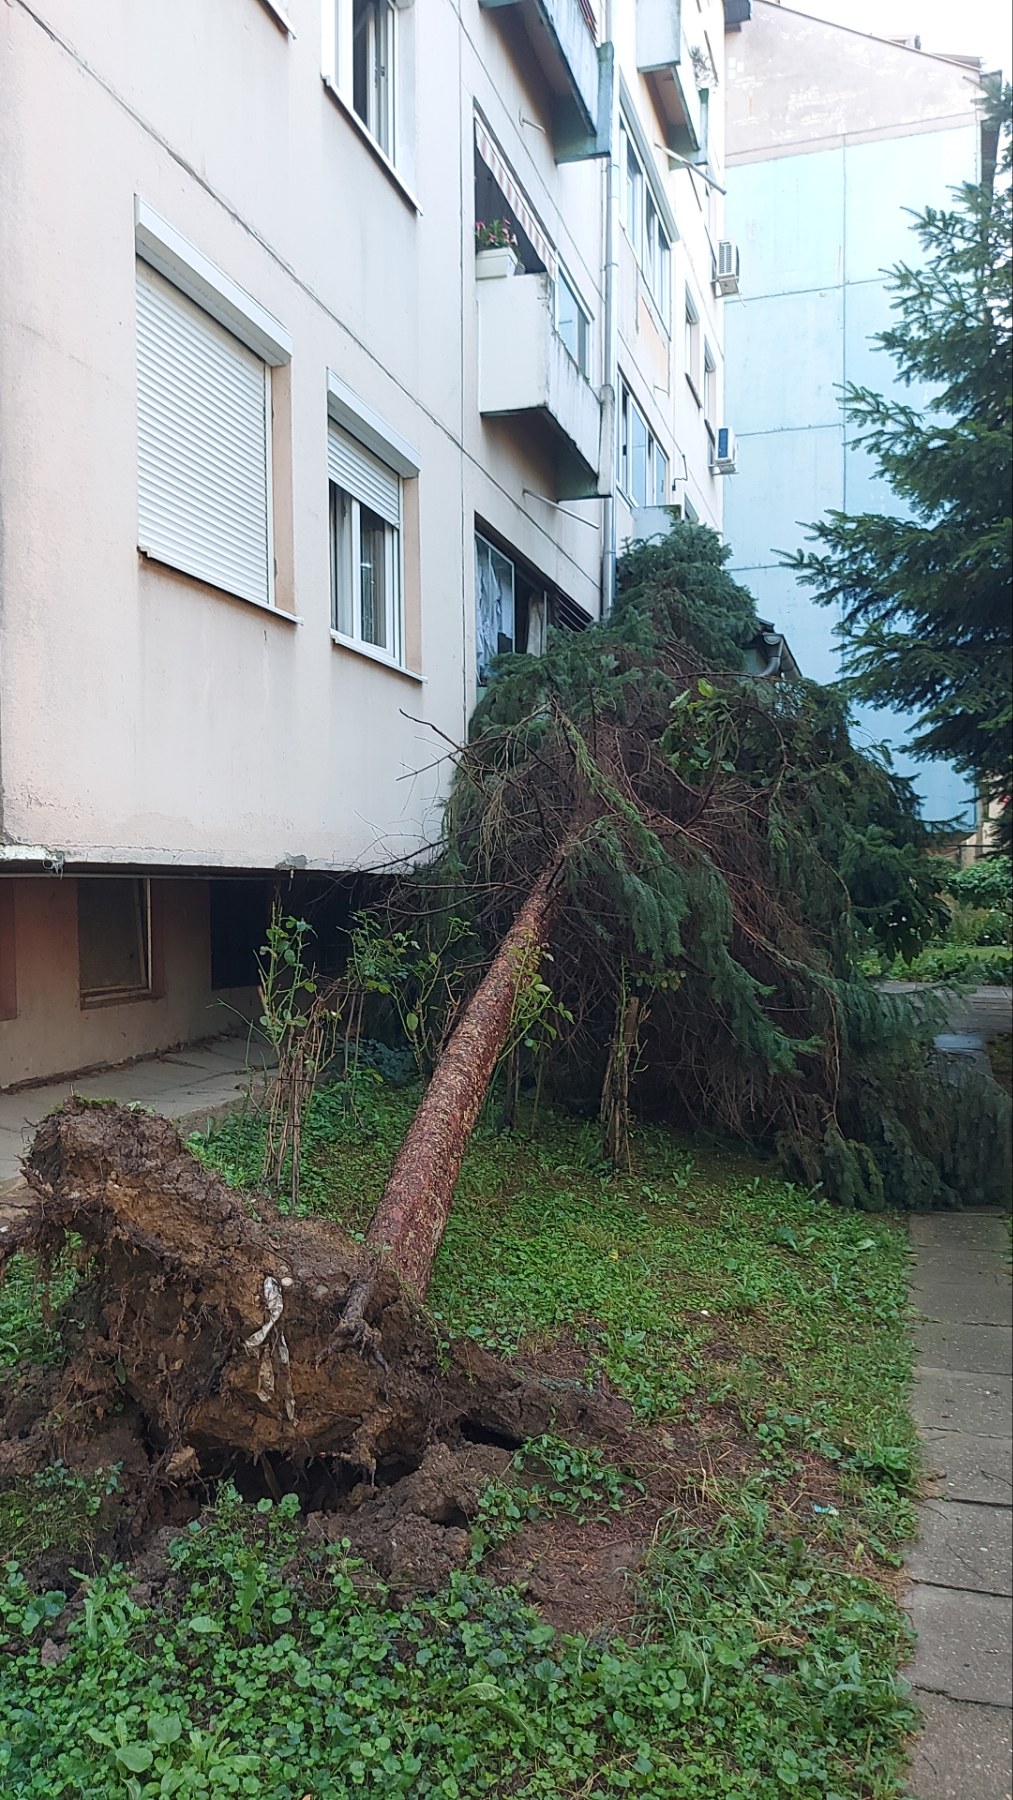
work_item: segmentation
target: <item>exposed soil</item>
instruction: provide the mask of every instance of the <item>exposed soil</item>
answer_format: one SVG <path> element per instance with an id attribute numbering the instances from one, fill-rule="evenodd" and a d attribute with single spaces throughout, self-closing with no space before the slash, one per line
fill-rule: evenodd
<path id="1" fill-rule="evenodd" d="M 629 1479 L 619 1511 L 588 1503 L 586 1518 L 545 1508 L 485 1558 L 486 1573 L 522 1588 L 554 1626 L 587 1634 L 635 1631 L 636 1588 L 660 1519 L 705 1526 L 721 1511 L 716 1477 L 744 1477 L 756 1455 L 731 1407 L 705 1407 L 692 1425 L 643 1428 L 595 1365 L 596 1326 L 532 1347 L 509 1365 L 468 1340 L 441 1347 L 426 1317 L 387 1271 L 331 1222 L 282 1218 L 266 1201 L 233 1191 L 188 1153 L 172 1125 L 149 1115 L 74 1098 L 41 1126 L 26 1171 L 34 1198 L 2 1240 L 0 1262 L 17 1248 L 48 1259 L 78 1240 L 85 1276 L 66 1310 L 68 1359 L 62 1371 L 26 1369 L 0 1386 L 0 1488 L 59 1459 L 76 1472 L 119 1465 L 122 1493 L 109 1510 L 103 1546 L 131 1559 L 140 1582 L 161 1581 L 166 1537 L 207 1508 L 221 1479 L 231 1479 L 249 1500 L 298 1493 L 310 1540 L 347 1540 L 400 1597 L 438 1590 L 472 1555 L 471 1529 L 488 1483 L 507 1471 L 520 1445 L 547 1432 L 598 1450 Z M 832 1506 L 833 1474 L 817 1457 L 799 1476 L 798 1513 L 808 1518 L 817 1499 Z M 372 1281 L 362 1337 L 340 1331 L 345 1297 L 365 1275 Z M 49 1554 L 45 1579 L 58 1586 L 67 1574 Z"/>

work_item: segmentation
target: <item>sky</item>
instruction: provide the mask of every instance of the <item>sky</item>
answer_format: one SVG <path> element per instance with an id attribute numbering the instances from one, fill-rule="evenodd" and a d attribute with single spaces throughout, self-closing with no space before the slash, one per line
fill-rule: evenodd
<path id="1" fill-rule="evenodd" d="M 923 51 L 983 57 L 986 71 L 1001 68 L 1009 80 L 1011 68 L 1011 0 L 961 0 L 958 6 L 951 0 L 783 0 L 792 9 L 883 37 L 921 36 Z"/>

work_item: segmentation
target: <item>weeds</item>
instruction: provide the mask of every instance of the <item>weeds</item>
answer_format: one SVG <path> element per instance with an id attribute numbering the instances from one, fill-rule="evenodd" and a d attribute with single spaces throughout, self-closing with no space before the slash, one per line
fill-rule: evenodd
<path id="1" fill-rule="evenodd" d="M 541 1122 L 536 1137 L 480 1131 L 472 1141 L 430 1296 L 441 1326 L 509 1355 L 567 1332 L 587 1351 L 589 1384 L 606 1377 L 650 1429 L 684 1424 L 714 1446 L 718 1471 L 661 1520 L 640 1589 L 633 1641 L 565 1636 L 483 1574 L 484 1556 L 533 1517 L 562 1514 L 580 1525 L 614 1517 L 640 1498 L 636 1475 L 552 1436 L 527 1444 L 485 1496 L 472 1529 L 473 1563 L 436 1596 L 402 1605 L 342 1548 L 308 1543 L 293 1496 L 255 1509 L 224 1489 L 214 1510 L 175 1539 L 164 1574 L 146 1591 L 122 1568 L 89 1575 L 70 1605 L 8 1563 L 0 1653 L 0 1793 L 12 1800 L 149 1800 L 149 1796 L 259 1795 L 268 1800 L 484 1800 L 607 1800 L 630 1793 L 651 1800 L 891 1800 L 901 1793 L 902 1744 L 913 1717 L 897 1668 L 907 1649 L 906 1625 L 891 1595 L 892 1565 L 910 1525 L 915 1445 L 907 1407 L 906 1235 L 892 1219 L 838 1211 L 753 1163 L 648 1130 L 636 1134 L 631 1172 L 606 1178 L 596 1122 Z M 411 1114 L 412 1096 L 362 1071 L 313 1095 L 303 1120 L 300 1207 L 362 1230 Z M 257 1183 L 265 1122 L 250 1112 L 192 1142 L 237 1185 Z M 11 1337 L 10 1295 L 20 1307 L 15 1338 L 40 1330 L 24 1279 L 0 1298 L 0 1336 Z M 722 1476 L 720 1450 L 732 1443 L 737 1455 Z"/>
<path id="2" fill-rule="evenodd" d="M 650 1800 L 840 1799 L 896 1794 L 897 1746 L 913 1715 L 890 1670 L 904 1637 L 899 1615 L 868 1580 L 828 1575 L 798 1542 L 770 1537 L 763 1497 L 749 1492 L 724 1516 L 712 1545 L 671 1533 L 658 1548 L 649 1577 L 643 1641 L 605 1644 L 557 1634 L 513 1593 L 496 1589 L 474 1571 L 455 1576 L 441 1595 L 402 1606 L 339 1546 L 307 1547 L 290 1500 L 248 1509 L 227 1489 L 214 1512 L 177 1538 L 158 1604 L 135 1600 L 123 1569 L 85 1584 L 85 1601 L 67 1622 L 60 1660 L 41 1654 L 63 1597 L 50 1595 L 38 1617 L 27 1613 L 16 1569 L 7 1575 L 22 1624 L 0 1705 L 0 1786 L 14 1800 L 167 1796 L 267 1795 L 273 1800 L 350 1800 L 351 1796 L 404 1796 L 406 1800 L 475 1800 L 509 1793 L 521 1800 L 605 1800 L 632 1793 Z"/>

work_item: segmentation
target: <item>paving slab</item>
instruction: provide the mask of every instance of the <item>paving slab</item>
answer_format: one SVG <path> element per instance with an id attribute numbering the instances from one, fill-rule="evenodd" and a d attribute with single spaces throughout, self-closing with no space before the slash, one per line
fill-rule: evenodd
<path id="1" fill-rule="evenodd" d="M 957 1212 L 936 1212 L 912 1216 L 910 1224 L 910 1239 L 917 1248 L 941 1248 L 949 1258 L 956 1251 L 1003 1252 L 1008 1244 L 1008 1228 L 1004 1214 L 995 1210 L 967 1211 Z"/>
<path id="2" fill-rule="evenodd" d="M 0 1094 L 0 1189 L 20 1176 L 20 1160 L 27 1153 L 36 1125 L 74 1091 L 90 1098 L 114 1099 L 122 1103 L 136 1102 L 167 1117 L 199 1123 L 206 1117 L 217 1117 L 234 1108 L 252 1079 L 259 1080 L 270 1059 L 265 1046 L 250 1042 L 245 1031 L 207 1044 L 141 1060 L 127 1065 L 11 1093 Z"/>
<path id="3" fill-rule="evenodd" d="M 906 1607 L 918 1636 L 915 1657 L 905 1673 L 911 1685 L 961 1701 L 978 1702 L 988 1706 L 1009 1708 L 1013 1702 L 1010 1649 L 1013 1626 L 1013 1602 L 1011 1598 L 915 1582 L 907 1594 Z"/>
<path id="4" fill-rule="evenodd" d="M 958 1702 L 941 1695 L 917 1691 L 914 1697 L 924 1717 L 924 1729 L 914 1740 L 909 1778 L 912 1800 L 1013 1800 L 1013 1777 L 1011 1773 L 1011 1714 L 1004 1708 Z"/>
<path id="5" fill-rule="evenodd" d="M 994 1506 L 932 1498 L 919 1507 L 919 1539 L 907 1557 L 907 1570 L 914 1580 L 987 1594 L 1013 1596 L 1013 1517 L 1008 1506 Z"/>
<path id="6" fill-rule="evenodd" d="M 951 1431 L 927 1429 L 921 1432 L 924 1476 L 932 1491 L 949 1499 L 998 1506 L 1009 1506 L 1013 1500 L 1013 1440 Z"/>
<path id="7" fill-rule="evenodd" d="M 913 1334 L 919 1361 L 927 1367 L 956 1369 L 966 1373 L 1008 1374 L 1013 1366 L 1013 1330 L 1009 1326 L 952 1324 L 929 1321 L 915 1323 Z"/>
<path id="8" fill-rule="evenodd" d="M 922 1251 L 912 1277 L 911 1298 L 916 1311 L 937 1322 L 955 1324 L 1010 1325 L 1013 1321 L 1013 1285 L 997 1257 L 973 1252 L 956 1253 L 947 1263 L 940 1252 Z"/>
<path id="9" fill-rule="evenodd" d="M 1011 1417 L 1013 1413 L 1013 1380 L 1007 1376 L 976 1374 L 918 1366 L 912 1398 L 912 1413 L 918 1428 L 933 1428 L 1008 1439 L 1011 1435 Z"/>

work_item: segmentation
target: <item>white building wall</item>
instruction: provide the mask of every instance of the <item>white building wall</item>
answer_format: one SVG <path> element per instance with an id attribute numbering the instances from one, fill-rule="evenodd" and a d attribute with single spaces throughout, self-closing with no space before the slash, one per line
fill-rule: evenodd
<path id="1" fill-rule="evenodd" d="M 604 391 L 612 378 L 604 331 L 607 159 L 556 163 L 550 91 L 512 6 L 486 10 L 475 0 L 419 0 L 398 12 L 399 146 L 391 169 L 322 79 L 321 0 L 290 0 L 288 33 L 265 0 L 109 0 L 14 2 L 0 10 L 0 345 L 4 399 L 0 420 L 0 848 L 5 867 L 172 871 L 368 868 L 415 850 L 438 830 L 445 739 L 461 740 L 475 697 L 475 522 L 591 618 L 600 611 L 614 445 L 604 439 L 597 496 L 558 503 L 554 449 L 539 417 L 485 418 L 478 409 L 478 309 L 474 265 L 474 110 L 480 109 L 592 317 L 590 381 Z M 285 328 L 293 355 L 272 373 L 275 608 L 267 611 L 138 554 L 135 203 L 137 197 Z M 617 65 L 676 220 L 669 320 L 648 305 L 621 229 L 617 235 L 620 363 L 669 459 L 675 500 L 720 527 L 724 483 L 709 473 L 709 444 L 681 363 L 681 292 L 691 281 L 719 359 L 723 309 L 710 290 L 711 242 L 721 233 L 720 196 L 683 168 L 670 169 L 649 87 L 636 68 L 636 0 L 596 6 L 600 36 L 613 24 Z M 418 454 L 419 480 L 405 484 L 405 655 L 398 671 L 331 640 L 327 471 L 328 369 Z M 0 1083 L 47 1072 L 34 966 L 23 971 L 17 1015 L 0 1022 Z M 709 42 L 720 81 L 711 110 L 710 171 L 722 181 L 723 40 L 721 0 L 683 0 L 688 39 Z M 156 1038 L 196 1031 L 205 1004 L 198 970 L 178 1008 L 168 994 Z M 63 1033 L 101 1060 L 101 1021 Z M 136 1016 L 117 1041 L 139 1054 L 148 1042 Z M 615 535 L 620 549 L 635 521 L 620 500 Z M 21 933 L 20 959 L 41 954 L 39 932 Z"/>

